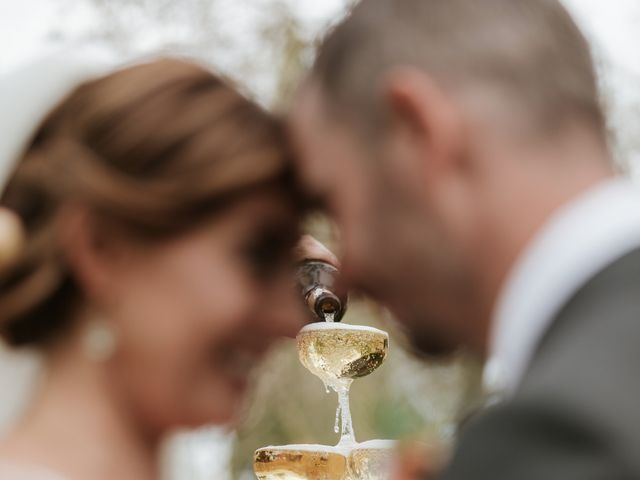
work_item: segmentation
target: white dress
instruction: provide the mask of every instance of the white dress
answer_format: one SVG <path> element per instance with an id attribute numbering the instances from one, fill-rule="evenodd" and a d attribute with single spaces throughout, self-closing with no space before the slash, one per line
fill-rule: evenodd
<path id="1" fill-rule="evenodd" d="M 41 368 L 40 361 L 37 355 L 31 352 L 17 352 L 7 349 L 0 340 L 0 438 L 5 434 L 27 404 Z M 62 476 L 39 466 L 21 464 L 0 458 L 0 480 L 68 480 Z"/>
<path id="2" fill-rule="evenodd" d="M 0 480 L 66 480 L 64 477 L 60 475 L 38 466 L 24 465 L 0 461 Z"/>

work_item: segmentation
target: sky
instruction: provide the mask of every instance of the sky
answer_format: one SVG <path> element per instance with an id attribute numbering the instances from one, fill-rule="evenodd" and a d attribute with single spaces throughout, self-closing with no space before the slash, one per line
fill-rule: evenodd
<path id="1" fill-rule="evenodd" d="M 91 14 L 87 9 L 79 8 L 84 2 L 74 1 L 74 8 L 65 8 L 64 15 L 60 15 L 61 4 L 71 4 L 60 0 L 24 0 L 18 1 L 0 0 L 0 72 L 8 69 L 42 52 L 50 42 L 46 35 L 55 26 L 65 31 L 81 31 L 85 25 L 93 21 Z M 640 58 L 636 46 L 640 44 L 640 0 L 564 0 L 567 5 L 590 36 L 606 53 L 615 64 L 623 65 L 640 76 Z M 296 10 L 309 28 L 318 29 L 344 8 L 344 0 L 284 0 Z M 239 6 L 243 2 L 234 2 Z M 236 10 L 241 14 L 243 9 Z"/>
<path id="2" fill-rule="evenodd" d="M 10 70 L 47 51 L 51 46 L 52 40 L 48 35 L 54 28 L 71 34 L 82 32 L 96 20 L 89 8 L 83 7 L 84 2 L 63 0 L 22 0 L 18 1 L 0 0 L 0 73 Z M 345 0 L 283 0 L 297 12 L 299 18 L 303 20 L 305 27 L 312 30 L 319 30 L 333 17 L 337 16 L 344 8 Z M 238 24 L 240 30 L 243 26 L 243 16 L 251 13 L 244 6 L 250 3 L 255 4 L 260 2 L 221 2 L 232 8 L 236 17 L 229 20 Z M 73 8 L 68 7 L 73 3 Z"/>
<path id="3" fill-rule="evenodd" d="M 624 66 L 636 74 L 640 76 L 640 53 L 638 49 L 640 42 L 640 1 L 636 0 L 564 0 L 565 4 L 574 14 L 582 27 L 596 44 L 603 49 L 606 55 L 614 64 Z"/>

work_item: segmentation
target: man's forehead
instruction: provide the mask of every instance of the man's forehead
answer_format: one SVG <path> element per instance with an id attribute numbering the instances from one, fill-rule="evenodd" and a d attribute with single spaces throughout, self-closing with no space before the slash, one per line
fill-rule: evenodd
<path id="1" fill-rule="evenodd" d="M 322 158 L 322 163 L 326 164 L 333 160 L 337 163 L 342 163 L 346 160 L 354 163 L 365 153 L 354 129 L 352 129 L 346 117 L 332 108 L 325 94 L 319 86 L 312 84 L 307 84 L 300 91 L 290 114 L 289 123 L 295 142 L 303 155 L 309 156 L 318 161 Z"/>

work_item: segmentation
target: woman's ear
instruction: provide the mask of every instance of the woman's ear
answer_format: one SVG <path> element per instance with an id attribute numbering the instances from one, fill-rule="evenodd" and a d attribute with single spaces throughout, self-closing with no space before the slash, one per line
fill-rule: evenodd
<path id="1" fill-rule="evenodd" d="M 83 293 L 92 301 L 100 303 L 107 301 L 118 283 L 119 272 L 122 262 L 122 248 L 115 245 L 116 240 L 111 236 L 105 234 L 104 228 L 100 228 L 94 214 L 88 208 L 75 204 L 64 206 L 58 220 L 59 241 L 70 270 Z"/>
<path id="2" fill-rule="evenodd" d="M 418 156 L 429 164 L 422 166 L 430 171 L 455 167 L 454 163 L 460 159 L 459 151 L 463 149 L 463 124 L 459 108 L 430 76 L 418 69 L 410 67 L 397 67 L 386 76 L 384 84 L 384 100 L 396 131 L 400 132 L 405 140 L 411 142 L 413 148 L 418 149 Z"/>

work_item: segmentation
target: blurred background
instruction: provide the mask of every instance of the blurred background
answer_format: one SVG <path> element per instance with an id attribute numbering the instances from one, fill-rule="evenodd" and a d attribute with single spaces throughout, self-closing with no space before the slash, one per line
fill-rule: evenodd
<path id="1" fill-rule="evenodd" d="M 244 88 L 247 93 L 273 109 L 285 110 L 303 73 L 313 58 L 314 48 L 323 32 L 346 13 L 354 1 L 343 0 L 0 0 L 0 74 L 57 48 L 94 46 L 128 59 L 165 52 L 194 58 L 224 73 Z M 235 432 L 214 428 L 179 433 L 166 444 L 166 479 L 254 479 L 251 467 L 253 450 L 269 444 L 310 443 L 335 444 L 338 439 L 333 430 L 336 402 L 335 394 L 326 394 L 323 385 L 300 365 L 293 341 L 283 341 L 256 375 L 256 386 L 246 406 L 246 419 Z M 405 350 L 403 338 L 384 318 L 384 310 L 366 301 L 352 301 L 344 322 L 374 325 L 391 331 L 390 356 L 377 372 L 354 383 L 352 390 L 352 408 L 357 439 L 413 437 L 428 442 L 450 442 L 455 432 L 455 425 L 480 399 L 480 366 L 470 359 L 460 357 L 445 364 L 425 363 L 414 358 Z M 636 0 L 565 0 L 592 42 L 597 59 L 616 158 L 621 169 L 640 182 L 640 55 L 636 54 L 640 39 L 640 2 Z M 29 378 L 38 366 L 27 356 L 9 365 L 0 365 L 0 392 L 4 389 L 29 389 Z M 326 243 L 333 244 L 333 233 L 326 219 L 310 218 L 308 230 Z M 21 406 L 0 403 L 0 434 Z"/>

